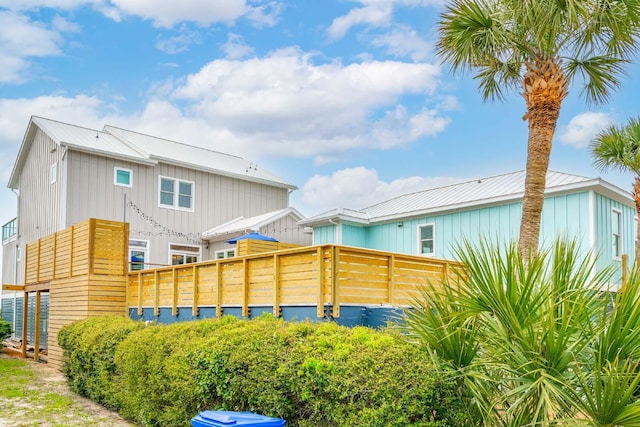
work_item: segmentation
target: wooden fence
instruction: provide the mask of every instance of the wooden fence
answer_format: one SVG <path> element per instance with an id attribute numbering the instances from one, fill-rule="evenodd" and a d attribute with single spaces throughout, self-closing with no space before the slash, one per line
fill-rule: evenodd
<path id="1" fill-rule="evenodd" d="M 28 292 L 35 292 L 38 302 L 40 292 L 49 292 L 48 363 L 56 368 L 61 365 L 62 353 L 57 343 L 58 332 L 65 325 L 77 320 L 100 315 L 126 315 L 126 276 L 128 269 L 128 224 L 97 219 L 90 219 L 82 223 L 75 225 L 26 245 L 25 264 L 25 286 L 20 289 L 25 291 L 25 301 Z M 23 341 L 26 342 L 26 328 L 24 328 Z M 26 314 L 22 324 L 28 324 Z M 40 328 L 36 328 L 36 337 Z M 27 348 L 23 346 L 23 354 Z M 36 348 L 36 360 L 38 356 Z"/>
<path id="2" fill-rule="evenodd" d="M 25 266 L 25 281 L 27 285 L 86 275 L 122 275 L 127 272 L 128 262 L 126 254 L 128 246 L 128 224 L 98 219 L 91 219 L 65 229 L 26 245 Z"/>
<path id="3" fill-rule="evenodd" d="M 215 307 L 217 316 L 222 315 L 225 307 L 242 307 L 242 316 L 250 316 L 250 306 L 273 307 L 273 314 L 279 316 L 281 306 L 316 306 L 318 318 L 324 316 L 325 305 L 331 307 L 333 317 L 340 317 L 340 305 L 379 305 L 407 306 L 418 293 L 419 285 L 440 279 L 452 273 L 460 264 L 452 261 L 335 245 L 308 246 L 274 252 L 254 254 L 219 260 L 134 272 L 129 274 L 127 300 L 130 309 L 137 309 L 138 316 L 142 314 L 144 308 L 152 308 L 157 316 L 161 307 L 170 307 L 174 316 L 178 314 L 178 308 L 190 307 L 193 315 L 197 315 L 200 307 Z"/>

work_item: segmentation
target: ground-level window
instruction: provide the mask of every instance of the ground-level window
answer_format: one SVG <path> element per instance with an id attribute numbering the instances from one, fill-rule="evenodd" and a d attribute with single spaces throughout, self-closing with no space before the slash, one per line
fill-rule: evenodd
<path id="1" fill-rule="evenodd" d="M 172 265 L 179 265 L 198 262 L 200 255 L 200 247 L 196 246 L 179 244 L 170 244 L 170 261 Z"/>
<path id="2" fill-rule="evenodd" d="M 435 254 L 435 241 L 434 224 L 425 224 L 418 226 L 418 253 L 424 255 L 431 255 Z"/>
<path id="3" fill-rule="evenodd" d="M 612 252 L 613 257 L 617 259 L 621 257 L 622 253 L 622 212 L 617 209 L 612 209 L 612 239 L 613 243 Z"/>
<path id="4" fill-rule="evenodd" d="M 229 249 L 217 251 L 215 253 L 215 259 L 222 259 L 235 257 L 236 252 L 234 247 L 234 249 Z"/>
<path id="5" fill-rule="evenodd" d="M 159 206 L 164 207 L 182 210 L 193 211 L 193 199 L 194 183 L 189 181 L 181 180 L 173 178 L 160 176 L 159 179 Z"/>
<path id="6" fill-rule="evenodd" d="M 148 261 L 149 242 L 145 240 L 129 239 L 129 251 L 130 271 L 137 271 L 145 269 L 145 265 Z"/>
<path id="7" fill-rule="evenodd" d="M 118 167 L 114 167 L 114 185 L 128 187 L 132 187 L 132 170 Z"/>

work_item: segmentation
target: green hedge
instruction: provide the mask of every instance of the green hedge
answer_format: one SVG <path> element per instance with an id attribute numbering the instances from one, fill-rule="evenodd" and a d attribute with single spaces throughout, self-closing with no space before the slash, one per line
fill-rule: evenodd
<path id="1" fill-rule="evenodd" d="M 128 419 L 145 426 L 187 426 L 191 418 L 203 409 L 247 410 L 285 419 L 288 426 L 453 426 L 472 425 L 466 413 L 467 398 L 451 377 L 430 363 L 426 352 L 393 331 L 377 331 L 364 327 L 347 328 L 328 323 L 289 322 L 265 317 L 249 321 L 226 317 L 221 319 L 148 326 L 127 319 L 110 317 L 88 319 L 63 328 L 58 338 L 65 352 L 64 370 L 74 391 L 118 410 Z"/>
<path id="2" fill-rule="evenodd" d="M 12 333 L 12 328 L 11 323 L 6 321 L 2 319 L 0 319 L 0 349 L 1 349 L 3 340 L 10 337 Z"/>

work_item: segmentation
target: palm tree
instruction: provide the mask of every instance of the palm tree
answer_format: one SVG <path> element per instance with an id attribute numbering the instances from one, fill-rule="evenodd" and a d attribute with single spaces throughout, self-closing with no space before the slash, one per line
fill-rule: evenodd
<path id="1" fill-rule="evenodd" d="M 521 90 L 526 103 L 526 113 L 522 119 L 528 120 L 529 131 L 525 187 L 519 243 L 520 251 L 526 259 L 536 255 L 539 242 L 540 221 L 552 142 L 562 103 L 568 93 L 569 86 L 579 76 L 584 84 L 582 94 L 588 103 L 599 103 L 607 100 L 612 90 L 620 84 L 619 77 L 637 49 L 637 38 L 640 33 L 640 0 L 453 0 L 443 13 L 439 25 L 438 55 L 452 67 L 453 72 L 473 70 L 484 100 L 503 99 L 508 90 Z"/>
<path id="2" fill-rule="evenodd" d="M 406 312 L 407 336 L 426 345 L 435 360 L 456 374 L 461 388 L 472 394 L 468 402 L 469 414 L 482 414 L 482 425 L 489 427 L 534 426 L 614 426 L 635 427 L 640 425 L 640 401 L 636 398 L 640 383 L 640 270 L 633 268 L 622 290 L 608 299 L 601 292 L 612 280 L 614 266 L 596 271 L 596 259 L 589 253 L 581 252 L 576 243 L 559 240 L 552 248 L 543 248 L 535 258 L 523 258 L 516 242 L 505 246 L 485 241 L 476 246 L 466 242 L 455 253 L 465 267 L 440 283 L 429 284 Z"/>
<path id="3" fill-rule="evenodd" d="M 635 119 L 631 118 L 625 127 L 619 127 L 612 125 L 598 134 L 591 145 L 591 151 L 594 158 L 594 165 L 602 170 L 611 168 L 618 169 L 623 172 L 630 172 L 635 174 L 635 178 L 633 188 L 633 196 L 638 217 L 640 218 L 640 117 Z M 635 256 L 637 261 L 640 261 L 640 222 L 636 231 L 636 241 Z"/>

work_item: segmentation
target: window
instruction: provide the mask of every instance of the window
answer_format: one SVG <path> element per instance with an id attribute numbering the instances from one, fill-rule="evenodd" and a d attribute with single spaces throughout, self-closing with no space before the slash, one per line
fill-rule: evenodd
<path id="1" fill-rule="evenodd" d="M 13 240 L 17 239 L 17 219 L 16 217 L 2 226 L 2 239 L 3 243 Z"/>
<path id="2" fill-rule="evenodd" d="M 228 249 L 226 250 L 215 251 L 215 259 L 222 259 L 235 257 L 235 249 Z"/>
<path id="3" fill-rule="evenodd" d="M 179 265 L 198 262 L 200 255 L 200 247 L 196 246 L 176 244 L 170 244 L 170 261 L 171 265 Z"/>
<path id="4" fill-rule="evenodd" d="M 129 249 L 130 271 L 137 271 L 145 269 L 145 264 L 148 260 L 148 254 L 149 242 L 145 240 L 141 240 L 129 239 Z"/>
<path id="5" fill-rule="evenodd" d="M 418 234 L 419 242 L 418 253 L 424 255 L 435 255 L 435 247 L 434 224 L 426 224 L 418 226 Z"/>
<path id="6" fill-rule="evenodd" d="M 56 182 L 57 178 L 57 163 L 55 163 L 50 166 L 50 184 L 52 184 Z"/>
<path id="7" fill-rule="evenodd" d="M 114 167 L 114 185 L 128 187 L 132 187 L 132 170 L 118 167 Z"/>
<path id="8" fill-rule="evenodd" d="M 618 259 L 621 257 L 622 251 L 622 212 L 616 209 L 612 209 L 612 243 L 613 241 L 612 252 L 613 258 Z"/>
<path id="9" fill-rule="evenodd" d="M 183 210 L 193 210 L 193 191 L 194 183 L 189 181 L 180 180 L 161 176 L 159 183 L 159 206 Z"/>

